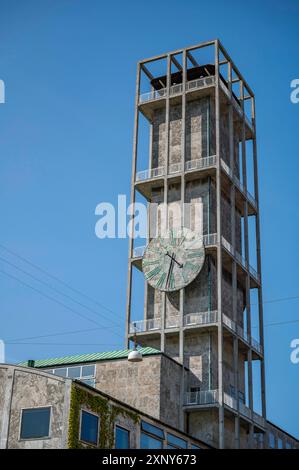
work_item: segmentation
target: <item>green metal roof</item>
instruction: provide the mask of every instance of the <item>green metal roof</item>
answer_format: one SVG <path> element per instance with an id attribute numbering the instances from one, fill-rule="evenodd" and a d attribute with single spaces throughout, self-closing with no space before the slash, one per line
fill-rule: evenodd
<path id="1" fill-rule="evenodd" d="M 131 350 L 125 349 L 127 350 L 119 350 L 113 351 L 92 353 L 80 355 L 64 356 L 64 357 L 36 360 L 34 362 L 34 368 L 41 368 L 53 366 L 57 366 L 71 364 L 85 363 L 99 361 L 127 358 L 129 353 Z M 149 347 L 139 349 L 143 356 L 162 354 L 159 350 Z M 28 366 L 28 361 L 23 362 L 17 365 L 24 366 Z"/>

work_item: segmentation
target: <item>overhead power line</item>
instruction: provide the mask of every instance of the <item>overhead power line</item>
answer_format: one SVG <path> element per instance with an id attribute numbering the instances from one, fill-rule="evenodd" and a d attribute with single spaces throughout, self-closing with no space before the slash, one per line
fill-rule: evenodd
<path id="1" fill-rule="evenodd" d="M 79 295 L 96 304 L 102 308 L 110 313 L 115 314 L 115 312 L 108 307 L 103 304 L 96 299 L 95 299 L 78 289 L 73 287 L 68 283 L 57 276 L 52 274 L 44 268 L 38 265 L 27 258 L 6 247 L 4 244 L 0 243 L 0 247 L 7 252 L 41 272 L 47 276 L 58 282 Z"/>
<path id="2" fill-rule="evenodd" d="M 44 274 L 63 285 L 74 292 L 83 297 L 98 305 L 105 310 L 111 313 L 116 314 L 115 312 L 97 300 L 79 290 L 79 289 L 75 288 L 65 281 L 54 275 L 50 273 L 50 272 L 21 255 L 12 250 L 1 243 L 0 242 L 0 247 L 7 252 L 23 261 Z M 296 296 L 292 296 L 274 299 L 264 300 L 262 304 L 268 303 L 272 303 L 285 301 L 292 300 L 299 300 L 299 295 L 294 295 Z"/>
<path id="3" fill-rule="evenodd" d="M 106 344 L 102 343 L 51 343 L 37 342 L 31 343 L 33 342 L 17 342 L 19 343 L 14 343 L 12 344 L 19 345 L 35 345 L 60 346 L 109 346 L 107 347 L 114 346 L 119 346 L 119 343 L 110 343 Z"/>
<path id="4" fill-rule="evenodd" d="M 38 278 L 27 271 L 21 268 L 15 264 L 0 256 L 0 260 L 5 263 L 21 272 L 29 277 L 35 281 L 40 283 L 55 292 L 82 307 L 94 314 L 98 316 L 100 316 L 106 320 L 112 323 L 118 328 L 120 328 L 120 324 L 119 326 L 114 320 L 95 310 L 78 301 L 69 295 L 65 293 L 46 282 Z"/>
<path id="5" fill-rule="evenodd" d="M 27 337 L 17 338 L 4 341 L 8 344 L 13 343 L 16 341 L 20 341 L 34 339 L 38 339 L 50 337 L 62 336 L 80 333 L 96 331 L 97 330 L 101 330 L 102 328 L 103 327 L 99 327 L 97 328 L 83 329 L 70 331 L 64 332 L 54 333 L 50 334 Z"/>
<path id="6" fill-rule="evenodd" d="M 62 302 L 32 286 L 13 275 L 6 272 L 7 271 L 0 270 L 0 274 L 1 273 L 16 281 L 30 289 L 38 293 L 48 299 L 67 309 L 78 316 L 85 319 L 86 320 L 93 323 L 98 326 L 99 326 L 103 329 L 110 329 L 114 327 L 110 326 L 103 326 L 101 325 L 93 319 L 75 310 Z M 113 333 L 119 336 L 116 332 Z"/>

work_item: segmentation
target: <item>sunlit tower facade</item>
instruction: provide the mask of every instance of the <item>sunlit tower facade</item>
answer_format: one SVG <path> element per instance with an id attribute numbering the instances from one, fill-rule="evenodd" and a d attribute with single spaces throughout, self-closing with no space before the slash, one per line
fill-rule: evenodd
<path id="1" fill-rule="evenodd" d="M 218 39 L 139 61 L 137 71 L 131 194 L 131 202 L 144 201 L 148 204 L 148 234 L 145 247 L 133 237 L 134 223 L 129 244 L 126 335 L 128 345 L 135 335 L 139 345 L 155 347 L 183 365 L 180 390 L 180 429 L 220 448 L 251 448 L 255 440 L 263 440 L 266 423 L 265 380 L 259 212 L 255 107 L 255 95 Z M 191 272 L 193 264 L 185 261 L 190 255 L 182 250 L 178 255 L 171 249 L 150 260 L 150 248 L 161 231 L 161 217 L 150 209 L 150 203 L 167 207 L 166 218 L 168 232 L 184 229 L 191 231 L 196 239 L 202 241 L 203 258 L 194 278 L 184 274 L 188 265 Z M 144 288 L 144 301 L 137 303 L 134 299 L 136 292 L 140 298 L 140 279 L 145 273 Z M 153 262 L 153 271 L 144 267 Z M 181 275 L 184 283 L 176 282 Z"/>

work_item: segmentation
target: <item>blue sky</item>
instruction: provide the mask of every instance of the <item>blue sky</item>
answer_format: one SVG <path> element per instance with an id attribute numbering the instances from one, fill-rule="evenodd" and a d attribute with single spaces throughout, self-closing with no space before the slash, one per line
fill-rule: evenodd
<path id="1" fill-rule="evenodd" d="M 36 343 L 7 345 L 7 362 L 112 349 L 123 347 L 128 240 L 98 240 L 94 233 L 96 205 L 103 200 L 116 203 L 118 194 L 129 194 L 130 183 L 136 62 L 143 58 L 219 37 L 256 94 L 257 109 L 264 300 L 268 301 L 299 295 L 298 208 L 299 195 L 298 174 L 298 128 L 299 106 L 290 102 L 290 81 L 298 76 L 298 25 L 299 3 L 295 1 L 252 1 L 249 8 L 237 1 L 127 1 L 108 2 L 75 0 L 9 1 L 0 0 L 0 77 L 6 84 L 6 103 L 0 106 L 0 201 L 1 219 L 0 250 L 0 294 L 1 320 L 0 337 L 7 341 L 21 338 L 14 343 Z M 290 341 L 299 337 L 299 299 L 265 303 L 265 327 L 268 418 L 299 437 L 298 421 L 299 407 L 298 401 L 299 365 L 290 363 Z M 6 250 L 13 251 L 89 297 L 84 297 Z M 28 340 L 22 338 L 91 329 L 85 332 Z M 279 322 L 293 322 L 279 325 L 268 325 Z M 41 282 L 51 284 L 51 289 Z"/>

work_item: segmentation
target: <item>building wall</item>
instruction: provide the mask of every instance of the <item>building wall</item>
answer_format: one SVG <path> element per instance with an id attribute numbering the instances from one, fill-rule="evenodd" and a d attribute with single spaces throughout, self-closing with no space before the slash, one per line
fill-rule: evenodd
<path id="1" fill-rule="evenodd" d="M 27 368 L 19 368 L 5 365 L 0 367 L 0 407 L 1 411 L 0 448 L 40 448 L 44 449 L 49 448 L 64 448 L 66 445 L 68 424 L 68 407 L 71 381 Z M 20 440 L 20 429 L 22 409 L 27 408 L 46 407 L 51 405 L 50 438 L 34 440 Z"/>
<path id="2" fill-rule="evenodd" d="M 264 443 L 265 447 L 270 448 L 299 449 L 299 441 L 295 439 L 284 431 L 273 424 L 267 421 L 267 427 L 266 434 L 264 439 Z"/>
<path id="3" fill-rule="evenodd" d="M 189 428 L 188 432 L 195 437 L 206 442 L 213 447 L 218 447 L 218 410 L 214 408 L 198 411 L 193 411 L 189 413 L 188 420 L 189 424 Z"/>
<path id="4" fill-rule="evenodd" d="M 170 360 L 166 356 L 161 356 L 161 377 L 160 400 L 160 419 L 164 422 L 174 427 L 179 429 L 182 422 L 180 422 L 181 404 L 182 392 L 183 394 L 182 385 L 182 365 Z"/>
<path id="5" fill-rule="evenodd" d="M 166 436 L 162 446 L 166 448 L 167 434 L 170 433 L 187 441 L 189 447 L 194 444 L 203 448 L 208 448 L 203 442 L 199 442 L 196 438 L 181 432 L 176 428 L 127 405 L 105 394 L 101 390 L 93 389 L 81 383 L 43 372 L 38 369 L 6 365 L 0 365 L 0 448 L 19 449 L 36 449 L 87 448 L 92 446 L 80 441 L 80 417 L 83 410 L 96 414 L 99 418 L 99 437 L 97 448 L 113 448 L 115 444 L 115 425 L 118 425 L 130 431 L 130 448 L 135 449 L 140 447 L 141 420 L 143 420 L 163 430 Z M 50 435 L 48 439 L 33 439 L 19 440 L 19 433 L 21 422 L 21 411 L 25 408 L 36 408 L 51 406 Z M 181 366 L 164 357 L 159 357 L 165 377 L 160 378 L 163 390 L 159 407 L 163 416 L 171 422 L 172 418 L 170 408 L 172 406 L 177 408 L 176 395 L 179 391 L 177 376 Z M 119 384 L 115 384 L 115 391 Z M 141 364 L 135 364 L 138 368 Z"/>
<path id="6" fill-rule="evenodd" d="M 131 363 L 126 360 L 117 360 L 97 363 L 96 372 L 96 388 L 127 404 L 132 406 L 159 419 L 160 417 L 160 388 L 161 366 L 161 355 L 154 355 L 156 356 L 145 357 L 141 363 Z"/>

